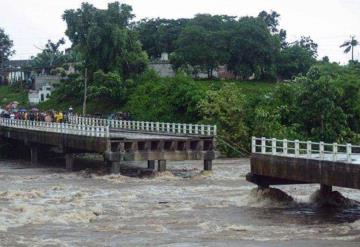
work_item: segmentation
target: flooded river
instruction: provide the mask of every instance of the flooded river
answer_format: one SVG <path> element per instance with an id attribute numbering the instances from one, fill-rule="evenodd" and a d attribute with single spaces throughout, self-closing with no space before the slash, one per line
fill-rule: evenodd
<path id="1" fill-rule="evenodd" d="M 169 172 L 154 176 L 136 176 L 138 170 L 129 168 L 124 170 L 122 175 L 106 175 L 95 169 L 69 173 L 60 168 L 48 166 L 32 167 L 26 162 L 12 161 L 0 161 L 0 246 L 175 246 L 329 246 L 360 246 L 360 207 L 352 207 L 327 209 L 316 207 L 309 197 L 318 189 L 319 185 L 295 185 L 277 187 L 296 199 L 292 203 L 266 199 L 256 191 L 256 187 L 245 180 L 245 176 L 249 169 L 249 159 L 238 160 L 216 160 L 213 174 L 200 174 L 202 167 L 201 162 L 178 162 L 168 163 Z M 349 198 L 360 201 L 360 191 L 347 189 L 334 188 Z M 137 163 L 133 166 L 145 167 L 146 163 Z"/>

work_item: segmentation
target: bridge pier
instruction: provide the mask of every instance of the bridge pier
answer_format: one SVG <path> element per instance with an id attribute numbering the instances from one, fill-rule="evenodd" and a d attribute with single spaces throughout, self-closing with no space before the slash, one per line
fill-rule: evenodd
<path id="1" fill-rule="evenodd" d="M 31 166 L 32 165 L 34 166 L 38 164 L 38 146 L 32 145 L 30 147 L 31 162 Z"/>
<path id="2" fill-rule="evenodd" d="M 119 162 L 111 162 L 111 173 L 116 174 L 120 174 L 121 163 Z"/>
<path id="3" fill-rule="evenodd" d="M 158 160 L 158 172 L 165 172 L 166 170 L 166 160 Z"/>
<path id="4" fill-rule="evenodd" d="M 324 185 L 325 184 L 320 184 L 320 192 L 324 194 L 327 194 L 332 192 L 332 186 Z"/>
<path id="5" fill-rule="evenodd" d="M 66 170 L 69 171 L 73 171 L 74 169 L 74 154 L 72 153 L 66 153 L 65 156 Z"/>
<path id="6" fill-rule="evenodd" d="M 155 168 L 155 160 L 148 160 L 148 169 L 154 170 Z"/>
<path id="7" fill-rule="evenodd" d="M 212 160 L 204 160 L 204 170 L 207 171 L 212 171 Z"/>

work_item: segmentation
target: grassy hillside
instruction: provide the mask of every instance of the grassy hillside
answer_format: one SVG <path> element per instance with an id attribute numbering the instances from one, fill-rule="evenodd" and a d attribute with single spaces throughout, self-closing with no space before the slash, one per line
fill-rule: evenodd
<path id="1" fill-rule="evenodd" d="M 19 102 L 21 106 L 27 106 L 28 104 L 28 98 L 27 91 L 24 89 L 20 89 L 14 88 L 7 86 L 1 85 L 0 88 L 0 107 L 4 107 L 7 104 L 14 101 L 18 101 Z"/>
<path id="2" fill-rule="evenodd" d="M 254 94 L 263 93 L 269 91 L 276 85 L 275 83 L 261 82 L 252 82 L 230 81 L 204 80 L 199 81 L 194 81 L 203 87 L 204 91 L 206 91 L 212 88 L 221 88 L 224 84 L 229 83 L 233 83 L 243 90 L 246 94 Z M 3 106 L 13 101 L 18 101 L 23 106 L 28 106 L 28 100 L 27 91 L 23 89 L 19 89 L 6 86 L 0 86 L 0 106 Z M 67 101 L 63 101 L 59 102 L 55 99 L 51 99 L 46 102 L 39 104 L 38 107 L 42 110 L 54 109 L 57 110 L 62 110 L 66 111 L 71 105 L 77 112 L 82 112 L 82 99 L 75 99 Z M 102 112 L 106 113 L 113 112 L 119 110 L 114 108 L 114 106 L 110 105 L 106 102 L 101 102 L 97 101 L 95 102 L 90 99 L 87 107 L 89 113 L 98 113 Z M 161 79 L 165 81 L 167 79 Z"/>

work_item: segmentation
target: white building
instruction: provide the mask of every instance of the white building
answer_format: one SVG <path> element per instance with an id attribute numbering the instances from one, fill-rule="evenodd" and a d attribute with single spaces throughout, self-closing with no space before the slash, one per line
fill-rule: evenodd
<path id="1" fill-rule="evenodd" d="M 46 86 L 42 86 L 39 90 L 30 90 L 28 95 L 29 101 L 29 102 L 31 105 L 35 105 L 45 101 L 48 100 L 51 95 L 51 93 L 53 89 L 53 87 L 49 85 L 44 85 Z"/>
<path id="2" fill-rule="evenodd" d="M 34 83 L 31 88 L 34 90 L 29 90 L 28 96 L 30 104 L 35 105 L 44 101 L 48 100 L 51 95 L 51 93 L 54 89 L 54 86 L 60 83 L 61 77 L 56 75 L 51 75 L 41 74 L 34 77 Z"/>

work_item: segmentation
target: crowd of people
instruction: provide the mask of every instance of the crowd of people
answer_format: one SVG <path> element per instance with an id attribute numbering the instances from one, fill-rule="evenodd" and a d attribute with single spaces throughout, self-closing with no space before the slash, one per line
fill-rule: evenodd
<path id="1" fill-rule="evenodd" d="M 71 106 L 69 107 L 68 111 L 57 111 L 53 110 L 41 111 L 37 108 L 27 109 L 23 107 L 20 107 L 18 102 L 14 101 L 5 106 L 5 110 L 0 108 L 0 118 L 6 118 L 19 120 L 42 121 L 46 122 L 67 123 L 68 121 L 68 117 L 72 115 L 77 115 Z M 87 117 L 98 118 L 106 118 L 110 120 L 132 120 L 130 113 L 126 112 L 117 112 L 111 114 L 107 116 L 100 114 L 87 115 Z"/>
<path id="2" fill-rule="evenodd" d="M 73 109 L 71 106 L 67 112 L 51 110 L 45 111 L 41 111 L 37 108 L 33 108 L 29 110 L 25 108 L 19 107 L 18 103 L 16 102 L 12 102 L 5 107 L 5 109 L 0 111 L 0 117 L 5 118 L 21 120 L 39 121 L 50 122 L 54 122 L 59 123 L 68 122 L 68 117 L 73 114 L 74 114 Z"/>

